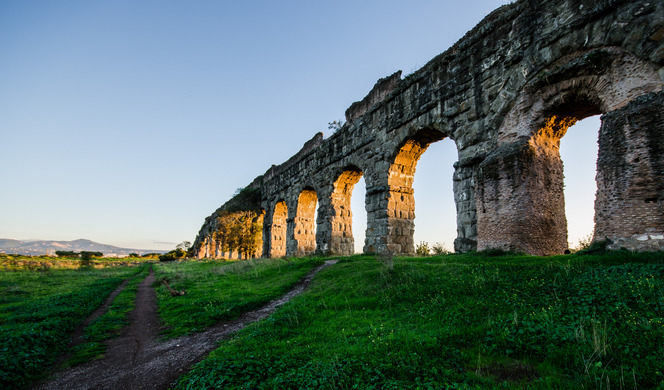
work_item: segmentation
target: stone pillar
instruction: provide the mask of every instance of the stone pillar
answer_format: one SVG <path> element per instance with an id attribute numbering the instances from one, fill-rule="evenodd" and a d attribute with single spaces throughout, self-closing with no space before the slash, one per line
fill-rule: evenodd
<path id="1" fill-rule="evenodd" d="M 197 258 L 202 259 L 202 258 L 206 258 L 207 252 L 207 246 L 208 236 L 205 236 L 200 246 L 197 254 Z"/>
<path id="2" fill-rule="evenodd" d="M 262 256 L 266 258 L 270 258 L 271 238 L 271 230 L 273 210 L 267 207 L 263 222 L 262 237 L 262 248 L 263 246 Z"/>
<path id="3" fill-rule="evenodd" d="M 455 252 L 460 253 L 468 252 L 477 250 L 477 219 L 474 187 L 476 166 L 461 166 L 456 162 L 454 166 L 453 186 L 454 196 L 457 214 L 457 237 L 454 242 Z"/>
<path id="4" fill-rule="evenodd" d="M 388 202 L 389 194 L 387 185 L 380 186 L 367 183 L 366 195 L 367 227 L 365 244 L 363 249 L 364 253 L 373 254 L 373 253 L 380 254 L 388 253 L 388 242 L 389 222 L 387 210 L 388 210 Z"/>
<path id="5" fill-rule="evenodd" d="M 289 201 L 288 203 L 292 207 L 288 207 L 287 213 L 286 226 L 286 241 L 285 245 L 286 249 L 286 256 L 292 257 L 297 255 L 297 248 L 298 244 L 295 238 L 295 221 L 297 210 L 297 201 Z M 295 207 L 292 206 L 295 205 Z"/>
<path id="6" fill-rule="evenodd" d="M 331 217 L 334 212 L 331 203 L 332 184 L 329 188 L 323 189 L 319 195 L 318 214 L 316 220 L 317 227 L 316 228 L 316 254 L 326 255 L 330 254 L 330 247 L 332 231 L 331 223 L 332 219 Z"/>
<path id="7" fill-rule="evenodd" d="M 530 140 L 502 146 L 483 161 L 480 165 L 476 190 L 477 224 L 477 250 L 494 248 L 537 255 L 562 254 L 567 248 L 567 223 L 565 213 L 563 187 L 563 167 L 559 152 L 560 139 L 575 120 L 567 117 L 558 118 L 553 115 Z"/>
<path id="8" fill-rule="evenodd" d="M 626 107 L 605 114 L 602 118 L 602 124 L 599 137 L 599 150 L 597 168 L 597 194 L 595 204 L 595 224 L 594 241 L 608 239 L 612 242 L 608 248 L 615 249 L 625 248 L 632 250 L 664 250 L 664 91 L 642 96 L 629 103 Z"/>
<path id="9" fill-rule="evenodd" d="M 398 186 L 389 188 L 387 195 L 387 214 L 388 218 L 387 247 L 390 253 L 402 255 L 414 255 L 414 241 L 413 237 L 415 228 L 415 209 L 414 192 L 412 188 Z"/>
<path id="10" fill-rule="evenodd" d="M 214 239 L 214 254 L 213 258 L 217 259 L 221 257 L 221 244 L 220 240 Z"/>

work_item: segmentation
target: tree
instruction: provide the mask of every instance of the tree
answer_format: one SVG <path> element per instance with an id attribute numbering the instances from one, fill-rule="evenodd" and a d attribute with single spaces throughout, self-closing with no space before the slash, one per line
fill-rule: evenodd
<path id="1" fill-rule="evenodd" d="M 191 246 L 191 242 L 187 241 L 184 241 L 182 242 L 176 246 L 176 249 L 181 249 L 185 251 L 185 252 L 188 251 Z"/>
<path id="2" fill-rule="evenodd" d="M 136 258 L 140 257 L 140 255 L 136 253 L 131 253 L 130 252 L 129 257 Z"/>
<path id="3" fill-rule="evenodd" d="M 56 251 L 56 256 L 61 257 L 73 257 L 78 258 L 79 256 L 80 255 L 76 252 L 72 251 Z"/>
<path id="4" fill-rule="evenodd" d="M 428 243 L 424 241 L 422 241 L 417 245 L 416 246 L 415 251 L 418 256 L 429 256 L 430 254 L 430 249 Z"/>
<path id="5" fill-rule="evenodd" d="M 93 258 L 94 257 L 102 257 L 103 255 L 103 253 L 102 252 L 92 251 L 81 251 L 80 254 L 82 260 L 89 260 Z"/>
<path id="6" fill-rule="evenodd" d="M 333 132 L 335 132 L 339 130 L 343 127 L 344 123 L 344 121 L 342 120 L 335 120 L 331 122 L 328 122 L 328 128 L 329 130 L 333 130 Z"/>

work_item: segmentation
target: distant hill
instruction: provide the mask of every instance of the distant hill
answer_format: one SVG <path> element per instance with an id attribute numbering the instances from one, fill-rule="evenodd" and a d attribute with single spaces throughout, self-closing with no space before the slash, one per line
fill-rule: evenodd
<path id="1" fill-rule="evenodd" d="M 164 250 L 141 249 L 123 248 L 110 245 L 98 243 L 85 239 L 79 239 L 71 241 L 63 241 L 41 240 L 25 241 L 10 239 L 4 239 L 0 238 L 0 251 L 9 254 L 34 255 L 54 255 L 57 250 L 78 252 L 83 251 L 90 251 L 101 252 L 106 256 L 125 256 L 131 253 L 136 253 L 140 255 L 147 253 L 164 253 Z"/>

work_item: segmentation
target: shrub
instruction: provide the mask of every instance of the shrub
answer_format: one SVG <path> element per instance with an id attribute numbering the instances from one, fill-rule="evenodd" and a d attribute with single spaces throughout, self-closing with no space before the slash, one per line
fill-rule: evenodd
<path id="1" fill-rule="evenodd" d="M 585 248 L 575 252 L 580 255 L 601 254 L 607 252 L 607 246 L 612 242 L 608 238 L 604 240 L 599 240 L 591 243 Z"/>
<path id="2" fill-rule="evenodd" d="M 177 249 L 170 251 L 167 253 L 159 256 L 159 260 L 162 261 L 174 261 L 174 260 L 183 258 L 186 256 L 186 252 L 182 249 L 181 248 L 177 248 Z"/>
<path id="3" fill-rule="evenodd" d="M 450 251 L 446 249 L 443 243 L 437 242 L 432 247 L 432 251 L 434 255 L 447 255 L 451 253 Z"/>
<path id="4" fill-rule="evenodd" d="M 429 256 L 431 251 L 427 242 L 423 241 L 422 241 L 416 246 L 415 251 L 418 256 Z"/>
<path id="5" fill-rule="evenodd" d="M 573 248 L 572 249 L 574 252 L 588 249 L 591 246 L 592 242 L 592 238 L 593 238 L 591 234 L 588 235 L 583 237 L 578 240 L 577 245 Z"/>

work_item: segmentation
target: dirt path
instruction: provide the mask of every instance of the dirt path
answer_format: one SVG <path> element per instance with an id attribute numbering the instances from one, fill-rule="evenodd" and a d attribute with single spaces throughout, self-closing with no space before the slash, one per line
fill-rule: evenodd
<path id="1" fill-rule="evenodd" d="M 73 347 L 80 344 L 84 341 L 85 329 L 95 320 L 105 313 L 109 308 L 115 298 L 122 292 L 129 282 L 129 279 L 125 279 L 118 286 L 106 299 L 103 304 L 99 307 L 82 322 L 74 331 L 69 345 L 67 350 L 71 351 Z M 60 357 L 54 367 L 58 367 L 71 357 L 71 352 L 69 352 Z"/>
<path id="2" fill-rule="evenodd" d="M 130 324 L 120 337 L 111 341 L 105 357 L 101 360 L 94 361 L 57 374 L 50 382 L 42 384 L 38 389 L 166 389 L 176 379 L 218 346 L 219 341 L 242 329 L 251 323 L 268 317 L 279 307 L 304 291 L 319 271 L 336 263 L 338 260 L 328 260 L 322 265 L 314 269 L 287 293 L 256 310 L 245 313 L 236 320 L 218 324 L 203 332 L 161 342 L 157 339 L 159 328 L 155 291 L 150 287 L 155 279 L 152 271 L 140 285 L 137 294 L 135 310 L 130 313 Z"/>

